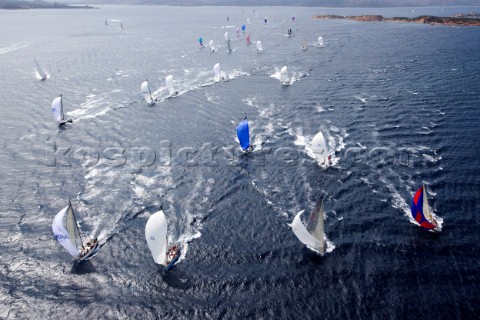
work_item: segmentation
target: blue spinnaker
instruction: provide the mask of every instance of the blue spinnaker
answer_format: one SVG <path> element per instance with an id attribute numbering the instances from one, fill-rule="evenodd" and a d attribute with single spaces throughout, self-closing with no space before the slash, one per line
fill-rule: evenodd
<path id="1" fill-rule="evenodd" d="M 242 31 L 245 32 L 246 26 L 244 25 L 242 25 Z"/>
<path id="2" fill-rule="evenodd" d="M 241 149 L 245 151 L 246 150 L 250 147 L 249 132 L 248 121 L 246 117 L 237 127 L 237 136 L 239 140 Z"/>
<path id="3" fill-rule="evenodd" d="M 198 41 L 201 47 L 202 46 L 203 48 L 203 37 L 199 37 L 198 40 Z"/>

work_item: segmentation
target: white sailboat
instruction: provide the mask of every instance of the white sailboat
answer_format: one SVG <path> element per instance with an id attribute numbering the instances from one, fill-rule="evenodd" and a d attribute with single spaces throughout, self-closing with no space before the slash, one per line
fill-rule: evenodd
<path id="1" fill-rule="evenodd" d="M 210 40 L 209 45 L 210 52 L 213 53 L 216 51 L 215 48 L 213 40 Z"/>
<path id="2" fill-rule="evenodd" d="M 226 39 L 227 47 L 227 51 L 228 53 L 232 52 L 231 45 L 231 40 L 230 40 L 228 32 L 227 31 L 224 35 L 225 41 Z"/>
<path id="3" fill-rule="evenodd" d="M 47 75 L 46 74 L 41 68 L 38 63 L 36 59 L 35 60 L 36 71 L 38 79 L 43 81 L 47 79 Z"/>
<path id="4" fill-rule="evenodd" d="M 318 47 L 324 47 L 324 43 L 323 38 L 324 37 L 320 36 L 318 38 Z"/>
<path id="5" fill-rule="evenodd" d="M 63 104 L 63 98 L 61 93 L 60 96 L 54 99 L 51 106 L 51 111 L 55 120 L 56 122 L 57 120 L 58 125 L 61 126 L 65 125 L 67 123 L 71 123 L 74 121 L 71 119 L 66 120 L 64 115 Z"/>
<path id="6" fill-rule="evenodd" d="M 263 48 L 262 43 L 259 39 L 256 43 L 257 52 L 263 52 Z"/>
<path id="7" fill-rule="evenodd" d="M 170 95 L 170 97 L 173 97 L 178 95 L 178 92 L 176 91 L 174 91 L 173 82 L 173 75 L 168 75 L 166 78 L 166 87 Z"/>
<path id="8" fill-rule="evenodd" d="M 324 223 L 323 195 L 317 202 L 314 209 L 311 213 L 308 219 L 307 225 L 305 226 L 301 219 L 304 210 L 300 211 L 295 217 L 291 225 L 290 225 L 294 233 L 300 241 L 304 244 L 310 249 L 322 256 L 325 254 L 325 246 Z"/>
<path id="9" fill-rule="evenodd" d="M 64 208 L 59 212 L 58 212 L 53 221 L 52 228 L 56 240 L 75 258 L 78 263 L 90 259 L 96 255 L 100 247 L 98 240 L 96 238 L 89 241 L 84 245 L 72 206 L 70 200 L 68 206 Z"/>
<path id="10" fill-rule="evenodd" d="M 324 136 L 322 132 L 318 132 L 314 137 L 311 142 L 311 148 L 318 162 L 322 165 L 330 165 L 331 163 L 331 152 L 330 152 L 328 147 Z"/>
<path id="11" fill-rule="evenodd" d="M 148 246 L 152 254 L 155 263 L 159 264 L 165 267 L 165 270 L 168 270 L 177 262 L 180 255 L 180 250 L 177 245 L 169 245 L 167 236 L 168 232 L 168 223 L 162 209 L 152 215 L 148 220 L 145 229 L 145 235 Z"/>
<path id="12" fill-rule="evenodd" d="M 155 104 L 155 100 L 153 99 L 149 85 L 148 79 L 141 84 L 141 92 L 144 97 L 145 101 L 150 105 L 154 105 Z"/>
<path id="13" fill-rule="evenodd" d="M 281 68 L 280 73 L 280 79 L 283 85 L 288 85 L 290 84 L 290 80 L 288 76 L 288 70 L 286 66 L 285 66 Z"/>
<path id="14" fill-rule="evenodd" d="M 213 68 L 214 74 L 214 81 L 217 82 L 221 81 L 222 80 L 227 80 L 227 77 L 225 72 L 220 70 L 220 64 L 218 63 L 216 64 L 215 64 Z"/>

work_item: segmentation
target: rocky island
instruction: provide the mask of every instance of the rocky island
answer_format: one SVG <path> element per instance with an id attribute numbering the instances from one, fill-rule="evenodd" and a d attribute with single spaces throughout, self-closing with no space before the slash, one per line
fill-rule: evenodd
<path id="1" fill-rule="evenodd" d="M 413 18 L 403 17 L 397 17 L 387 18 L 380 15 L 370 15 L 350 16 L 328 15 L 315 15 L 314 18 L 323 20 L 334 19 L 343 19 L 366 22 L 402 22 L 419 23 L 435 25 L 463 26 L 480 26 L 480 19 L 473 17 L 469 14 L 464 16 L 445 17 L 427 16 L 421 16 Z"/>
<path id="2" fill-rule="evenodd" d="M 95 7 L 90 6 L 86 5 L 82 6 L 76 5 L 69 5 L 63 4 L 56 2 L 51 3 L 39 0 L 32 1 L 14 0 L 0 0 L 0 9 L 18 10 L 19 9 L 94 9 Z"/>

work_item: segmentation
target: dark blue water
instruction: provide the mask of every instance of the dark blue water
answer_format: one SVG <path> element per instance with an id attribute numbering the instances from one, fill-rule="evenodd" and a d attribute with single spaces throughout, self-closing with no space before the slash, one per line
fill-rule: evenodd
<path id="1" fill-rule="evenodd" d="M 480 313 L 479 224 L 479 179 L 480 29 L 392 23 L 359 23 L 351 21 L 318 21 L 310 18 L 316 13 L 406 15 L 428 14 L 445 15 L 474 11 L 479 8 L 365 9 L 257 8 L 257 20 L 251 8 L 192 8 L 109 6 L 96 10 L 37 10 L 0 12 L 0 89 L 2 100 L 0 169 L 0 238 L 0 318 L 34 319 L 68 317 L 161 319 L 236 319 L 240 318 L 279 319 L 476 319 Z M 75 268 L 70 257 L 52 237 L 51 224 L 54 216 L 71 198 L 85 236 L 98 236 L 104 246 L 92 261 Z M 161 206 L 168 217 L 170 240 L 183 243 L 183 259 L 166 275 L 153 262 L 144 237 L 145 221 Z M 325 194 L 325 230 L 330 249 L 326 257 L 318 257 L 299 242 L 288 225 L 299 210 L 310 211 L 320 194 Z M 443 231 L 437 235 L 420 229 L 408 215 L 412 194 L 423 183 L 427 186 L 430 205 L 443 222 Z M 308 154 L 309 141 L 321 130 L 335 154 L 334 165 L 324 169 Z M 247 114 L 256 152 L 242 157 L 235 139 L 235 127 Z M 49 111 L 52 100 L 60 93 L 73 124 L 59 131 Z M 266 51 L 261 55 L 245 45 L 245 36 L 226 26 L 241 26 L 249 16 L 253 24 L 246 27 L 253 41 L 261 40 Z M 161 102 L 150 108 L 140 94 L 140 83 L 147 78 Z M 163 79 L 172 73 L 181 96 L 168 100 Z M 294 82 L 288 88 L 277 81 L 278 70 L 286 64 Z M 226 82 L 214 83 L 212 67 L 218 61 L 230 79 Z M 202 35 L 206 43 L 213 38 L 218 50 L 213 54 L 197 47 L 196 39 Z M 51 77 L 42 83 L 34 78 L 34 57 Z M 228 30 L 234 51 L 228 55 L 223 36 Z M 312 46 L 320 34 L 325 38 L 325 49 Z M 105 27 L 105 18 L 123 21 L 123 31 L 115 21 Z M 300 48 L 304 39 L 311 45 L 305 53 Z M 295 31 L 293 38 L 284 37 L 289 27 Z M 267 26 L 261 23 L 265 15 L 271 23 Z"/>

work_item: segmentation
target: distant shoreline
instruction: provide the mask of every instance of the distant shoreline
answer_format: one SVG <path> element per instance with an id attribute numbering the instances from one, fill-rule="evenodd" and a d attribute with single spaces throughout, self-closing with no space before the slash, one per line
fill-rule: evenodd
<path id="1" fill-rule="evenodd" d="M 70 5 L 62 4 L 57 2 L 51 3 L 43 1 L 32 1 L 34 2 L 26 1 L 8 0 L 0 3 L 0 9 L 9 10 L 16 10 L 39 9 L 97 9 L 99 8 L 87 5 Z"/>
<path id="2" fill-rule="evenodd" d="M 480 19 L 474 17 L 470 17 L 466 14 L 463 16 L 448 17 L 426 16 L 420 16 L 412 18 L 404 17 L 399 17 L 387 18 L 380 15 L 367 15 L 351 16 L 329 15 L 315 15 L 314 18 L 319 20 L 342 19 L 358 21 L 363 22 L 397 22 L 416 23 L 420 23 L 434 25 L 462 26 L 480 26 Z"/>

